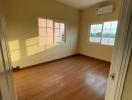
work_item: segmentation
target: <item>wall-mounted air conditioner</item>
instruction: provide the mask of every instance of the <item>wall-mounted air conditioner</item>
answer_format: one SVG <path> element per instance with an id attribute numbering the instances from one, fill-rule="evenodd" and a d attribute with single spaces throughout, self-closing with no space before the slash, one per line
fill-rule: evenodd
<path id="1" fill-rule="evenodd" d="M 96 13 L 97 15 L 102 14 L 112 13 L 114 8 L 114 6 L 113 5 L 110 5 L 102 7 L 96 9 Z"/>

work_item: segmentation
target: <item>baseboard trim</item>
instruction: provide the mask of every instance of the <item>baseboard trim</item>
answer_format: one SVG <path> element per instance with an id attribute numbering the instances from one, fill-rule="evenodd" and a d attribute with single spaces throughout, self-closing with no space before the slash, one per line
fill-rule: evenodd
<path id="1" fill-rule="evenodd" d="M 45 62 L 44 62 L 37 64 L 32 65 L 21 68 L 19 69 L 22 70 L 30 68 L 37 66 L 38 66 L 49 63 L 53 62 L 64 59 L 72 57 L 79 55 L 81 54 L 76 53 L 78 54 L 75 54 L 61 58 L 49 61 Z M 18 71 L 19 71 L 19 70 L 18 69 Z"/>
<path id="2" fill-rule="evenodd" d="M 91 58 L 92 59 L 100 60 L 101 61 L 111 63 L 110 61 L 103 60 L 98 58 L 92 57 L 84 54 L 78 53 L 78 55 L 80 55 Z"/>
<path id="3" fill-rule="evenodd" d="M 88 56 L 83 54 L 78 53 L 76 54 L 75 54 L 61 58 L 49 61 L 41 63 L 28 66 L 24 67 L 25 68 L 21 68 L 17 71 L 19 71 L 27 69 L 38 66 L 49 63 L 53 62 L 64 59 L 76 56 L 80 55 L 83 56 L 93 59 L 94 59 L 105 62 L 110 63 L 111 63 L 111 62 L 100 59 Z M 17 72 L 16 70 L 15 72 Z"/>

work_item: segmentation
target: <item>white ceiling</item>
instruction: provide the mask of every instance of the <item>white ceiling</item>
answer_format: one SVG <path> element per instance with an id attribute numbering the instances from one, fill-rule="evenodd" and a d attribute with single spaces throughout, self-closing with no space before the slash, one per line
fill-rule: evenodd
<path id="1" fill-rule="evenodd" d="M 79 9 L 83 9 L 90 6 L 94 5 L 101 2 L 108 1 L 106 0 L 55 0 L 62 3 L 73 7 Z"/>

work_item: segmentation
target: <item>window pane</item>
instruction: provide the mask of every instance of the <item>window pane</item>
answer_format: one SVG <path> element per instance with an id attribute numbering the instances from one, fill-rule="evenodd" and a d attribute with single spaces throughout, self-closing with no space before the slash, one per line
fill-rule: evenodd
<path id="1" fill-rule="evenodd" d="M 46 27 L 46 19 L 39 18 L 38 21 L 39 27 Z"/>
<path id="2" fill-rule="evenodd" d="M 46 35 L 46 28 L 39 28 L 39 36 L 43 36 Z"/>
<path id="3" fill-rule="evenodd" d="M 62 27 L 60 30 L 60 34 L 64 34 L 65 31 Z"/>
<path id="4" fill-rule="evenodd" d="M 103 30 L 103 36 L 105 37 L 109 37 L 110 33 L 111 35 L 111 30 Z"/>
<path id="5" fill-rule="evenodd" d="M 102 35 L 103 35 L 102 39 L 101 44 L 108 45 L 114 45 L 116 34 L 117 29 L 118 21 L 113 21 L 111 22 L 105 22 L 104 24 L 103 31 Z"/>
<path id="6" fill-rule="evenodd" d="M 55 22 L 54 36 L 55 39 L 54 39 L 56 43 L 66 42 L 65 41 L 65 24 L 63 23 Z"/>
<path id="7" fill-rule="evenodd" d="M 113 42 L 114 37 L 115 38 L 114 34 L 111 33 L 111 30 L 103 30 L 103 34 L 101 43 L 105 45 L 111 45 Z"/>
<path id="8" fill-rule="evenodd" d="M 53 44 L 53 37 L 54 39 L 53 34 L 53 20 L 45 19 L 40 19 L 39 17 L 38 21 L 39 25 L 39 44 L 42 45 L 49 46 L 47 45 Z"/>
<path id="9" fill-rule="evenodd" d="M 103 24 L 94 24 L 96 25 L 91 25 L 90 33 L 90 37 L 89 41 L 91 42 L 100 43 L 101 39 L 102 25 Z"/>
<path id="10" fill-rule="evenodd" d="M 102 30 L 102 24 L 98 24 L 97 27 L 97 29 Z"/>
<path id="11" fill-rule="evenodd" d="M 60 29 L 55 29 L 54 35 L 56 36 L 54 37 L 59 36 L 60 36 Z"/>
<path id="12" fill-rule="evenodd" d="M 114 45 L 116 35 L 117 29 L 118 21 L 112 21 L 110 22 L 104 22 L 104 24 L 97 24 L 91 25 L 90 30 L 90 36 L 89 41 L 92 42 L 99 43 L 107 45 Z"/>
<path id="13" fill-rule="evenodd" d="M 96 30 L 96 33 L 100 38 L 102 30 Z"/>
<path id="14" fill-rule="evenodd" d="M 63 29 L 65 28 L 65 24 L 64 23 L 60 23 L 60 28 L 64 28 Z"/>
<path id="15" fill-rule="evenodd" d="M 117 29 L 118 23 L 118 21 L 113 21 L 112 24 L 112 29 Z"/>
<path id="16" fill-rule="evenodd" d="M 94 34 L 93 32 L 90 36 L 90 42 L 95 42 L 99 43 L 101 39 L 101 30 L 96 30 Z"/>
<path id="17" fill-rule="evenodd" d="M 65 24 L 64 23 L 56 22 L 52 21 L 54 20 L 46 19 L 38 18 L 39 32 L 39 40 L 40 44 L 42 44 L 46 46 L 48 46 L 52 44 L 53 44 L 54 41 L 58 43 L 66 41 L 65 40 Z"/>
<path id="18" fill-rule="evenodd" d="M 94 42 L 94 38 L 92 37 L 91 36 L 89 41 L 91 42 Z"/>
<path id="19" fill-rule="evenodd" d="M 48 18 L 47 23 L 47 27 L 53 28 L 53 20 L 49 20 Z"/>
<path id="20" fill-rule="evenodd" d="M 117 35 L 116 34 L 117 30 L 111 30 L 111 34 Z"/>
<path id="21" fill-rule="evenodd" d="M 90 37 L 90 42 L 100 43 L 100 39 L 102 38 L 98 37 Z"/>
<path id="22" fill-rule="evenodd" d="M 91 30 L 96 30 L 96 25 L 91 25 Z"/>
<path id="23" fill-rule="evenodd" d="M 110 22 L 104 22 L 104 26 L 103 29 L 111 29 L 112 25 L 112 23 Z"/>
<path id="24" fill-rule="evenodd" d="M 109 38 L 102 38 L 102 39 L 101 43 L 105 45 L 108 45 L 109 43 Z"/>
<path id="25" fill-rule="evenodd" d="M 96 30 L 91 30 L 90 33 L 92 34 L 96 33 Z"/>
<path id="26" fill-rule="evenodd" d="M 47 28 L 47 33 L 53 34 L 53 28 Z"/>
<path id="27" fill-rule="evenodd" d="M 60 28 L 60 23 L 56 22 L 55 23 L 55 28 Z"/>
<path id="28" fill-rule="evenodd" d="M 106 45 L 114 45 L 115 39 L 116 38 L 102 38 L 101 44 Z"/>
<path id="29" fill-rule="evenodd" d="M 60 38 L 61 42 L 64 42 L 65 40 L 65 31 L 63 27 L 61 30 L 60 28 Z"/>
<path id="30" fill-rule="evenodd" d="M 61 35 L 61 42 L 65 42 L 65 35 Z"/>

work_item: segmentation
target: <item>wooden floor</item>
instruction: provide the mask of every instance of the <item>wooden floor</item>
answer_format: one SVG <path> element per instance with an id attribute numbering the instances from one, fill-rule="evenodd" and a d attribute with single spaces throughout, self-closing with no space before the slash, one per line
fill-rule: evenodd
<path id="1" fill-rule="evenodd" d="M 18 95 L 18 100 L 104 100 L 106 89 L 107 82 L 110 64 L 111 63 L 101 61 L 96 59 L 93 59 L 85 56 L 77 55 L 79 56 L 75 56 L 44 64 L 38 66 L 25 69 L 22 70 L 14 73 L 14 77 L 17 91 Z"/>

